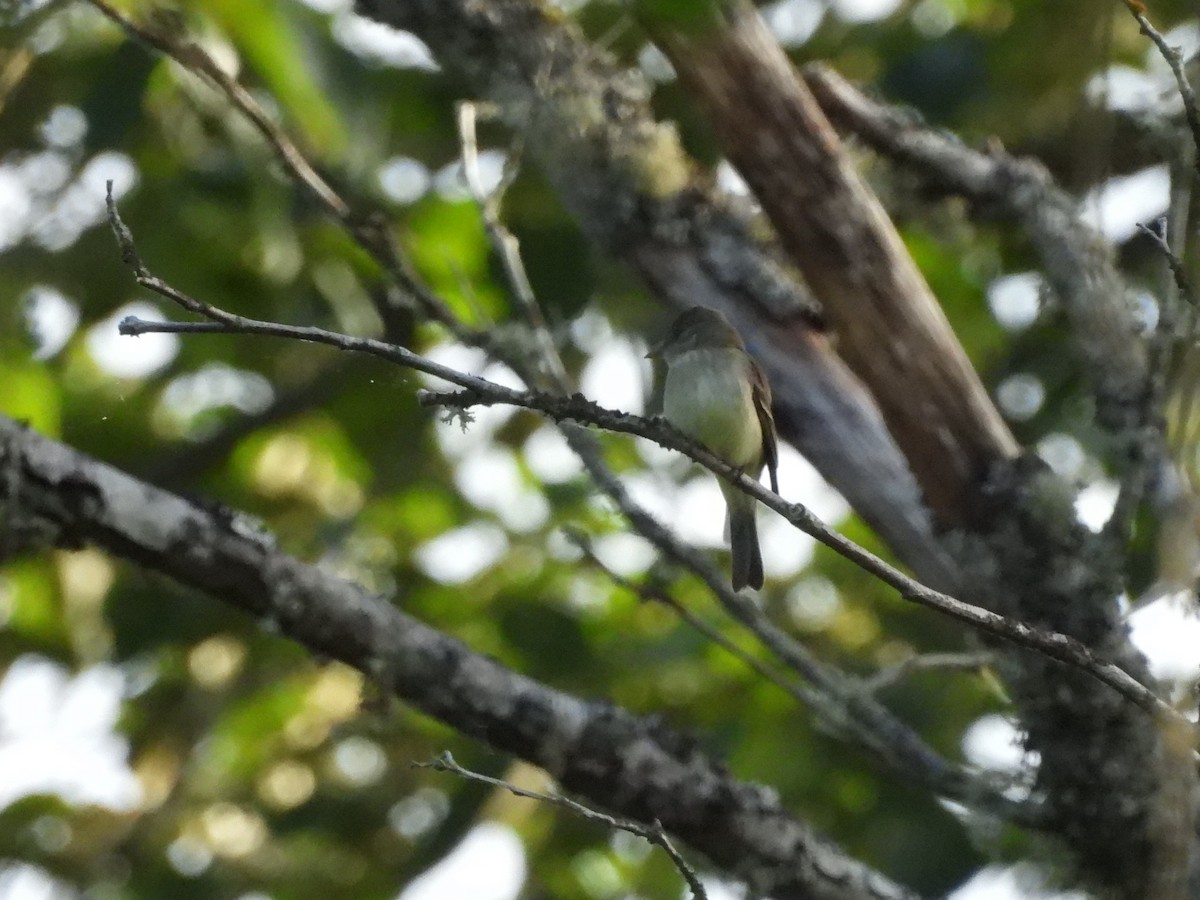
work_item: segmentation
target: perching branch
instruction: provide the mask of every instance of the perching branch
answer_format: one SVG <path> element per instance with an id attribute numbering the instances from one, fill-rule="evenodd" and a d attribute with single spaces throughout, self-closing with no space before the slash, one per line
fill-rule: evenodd
<path id="1" fill-rule="evenodd" d="M 525 392 L 516 405 L 542 413 L 557 421 L 571 420 L 586 422 L 608 430 L 643 437 L 682 453 L 733 484 L 782 516 L 785 520 L 899 592 L 903 599 L 931 608 L 987 634 L 1036 651 L 1058 661 L 1080 668 L 1143 708 L 1175 718 L 1179 715 L 1150 689 L 1113 664 L 1103 660 L 1078 641 L 1066 635 L 1034 629 L 1008 617 L 966 603 L 920 584 L 862 547 L 829 528 L 800 503 L 790 503 L 676 431 L 662 419 L 646 419 L 601 407 L 579 395 L 561 399 Z M 471 388 L 452 393 L 421 392 L 417 397 L 422 405 L 461 409 L 514 401 Z"/>
<path id="2" fill-rule="evenodd" d="M 152 322 L 129 316 L 120 323 L 120 333 L 132 336 L 150 333 L 241 334 L 277 337 L 323 344 L 348 351 L 365 353 L 449 381 L 463 389 L 452 393 L 421 391 L 417 397 L 421 405 L 460 409 L 483 405 L 508 404 L 538 412 L 557 422 L 583 422 L 611 431 L 642 437 L 683 454 L 733 484 L 785 518 L 790 523 L 898 591 L 903 599 L 934 609 L 990 635 L 1033 649 L 1055 660 L 1080 668 L 1144 709 L 1175 717 L 1179 715 L 1150 689 L 1113 664 L 1103 661 L 1079 642 L 1063 634 L 1040 631 L 993 612 L 965 603 L 920 584 L 862 547 L 830 529 L 801 504 L 786 501 L 677 431 L 662 419 L 650 419 L 604 408 L 578 394 L 566 397 L 519 391 L 444 366 L 399 347 L 307 326 L 291 326 L 234 316 L 230 322 Z M 157 279 L 138 280 L 151 289 Z"/>
<path id="3" fill-rule="evenodd" d="M 1079 668 L 1145 709 L 1177 718 L 1178 714 L 1147 687 L 1115 665 L 1099 658 L 1080 642 L 1063 634 L 1042 631 L 985 609 L 971 605 L 923 585 L 825 525 L 803 505 L 788 502 L 685 436 L 661 419 L 648 419 L 601 407 L 581 395 L 557 396 L 531 391 L 519 391 L 452 369 L 402 348 L 376 340 L 345 335 L 310 326 L 292 326 L 246 318 L 224 311 L 184 294 L 150 273 L 138 257 L 128 230 L 121 221 L 109 191 L 109 211 L 124 260 L 133 268 L 138 283 L 211 321 L 203 322 L 153 322 L 128 317 L 119 324 L 120 333 L 133 336 L 149 333 L 242 334 L 278 337 L 328 345 L 339 349 L 366 354 L 443 379 L 462 389 L 455 393 L 420 392 L 417 399 L 424 405 L 465 410 L 478 405 L 506 404 L 537 411 L 556 422 L 582 422 L 611 431 L 643 437 L 684 454 L 754 497 L 798 528 L 898 591 L 903 599 L 932 608 L 988 634 L 1040 652 L 1053 659 Z"/>

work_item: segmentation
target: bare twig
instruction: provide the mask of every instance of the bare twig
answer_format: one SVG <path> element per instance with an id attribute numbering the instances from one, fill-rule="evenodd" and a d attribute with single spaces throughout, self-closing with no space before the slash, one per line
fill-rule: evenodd
<path id="1" fill-rule="evenodd" d="M 558 793 L 543 793 L 522 788 L 509 782 L 463 768 L 454 759 L 448 750 L 426 763 L 413 762 L 413 768 L 426 768 L 441 772 L 448 772 L 463 778 L 506 790 L 514 795 L 558 806 L 568 810 L 590 821 L 633 834 L 661 847 L 668 855 L 687 883 L 695 900 L 706 900 L 707 894 L 697 874 L 673 845 L 659 821 L 655 820 L 649 825 L 627 818 L 612 816 L 589 807 Z"/>
<path id="2" fill-rule="evenodd" d="M 504 225 L 500 215 L 500 205 L 504 191 L 515 174 L 515 160 L 519 153 L 519 147 L 510 151 L 505 168 L 505 174 L 495 191 L 489 194 L 483 184 L 479 168 L 476 134 L 476 104 L 463 102 L 458 105 L 458 120 L 464 178 L 480 210 L 488 237 L 504 268 L 506 277 L 519 310 L 538 343 L 539 358 L 556 388 L 564 393 L 571 392 L 571 382 L 527 276 L 520 253 L 518 240 Z"/>
<path id="3" fill-rule="evenodd" d="M 1166 446 L 1162 416 L 1178 320 L 1177 295 L 1194 307 L 1196 301 L 1181 261 L 1169 244 L 1184 230 L 1174 227 L 1186 218 L 1186 211 L 1190 203 L 1190 190 L 1184 189 L 1181 196 L 1177 181 L 1168 216 L 1161 218 L 1152 227 L 1138 222 L 1137 229 L 1149 238 L 1164 257 L 1167 275 L 1158 305 L 1158 318 L 1154 329 L 1147 341 L 1147 360 L 1146 379 L 1141 404 L 1139 436 L 1130 448 L 1128 463 L 1121 475 L 1120 488 L 1112 513 L 1102 533 L 1115 552 L 1126 553 L 1136 513 L 1148 489 L 1158 477 Z"/>
<path id="4" fill-rule="evenodd" d="M 232 322 L 157 322 L 128 317 L 120 323 L 120 333 L 133 336 L 150 333 L 215 333 L 272 336 L 323 344 L 347 351 L 364 353 L 447 380 L 463 389 L 453 393 L 422 391 L 417 396 L 423 406 L 457 409 L 504 404 L 540 412 L 555 421 L 584 422 L 607 430 L 643 437 L 682 453 L 783 516 L 787 521 L 898 591 L 903 599 L 934 609 L 996 637 L 1034 649 L 1058 661 L 1080 668 L 1147 710 L 1176 715 L 1154 692 L 1114 664 L 1101 659 L 1083 644 L 1067 635 L 1039 630 L 1002 615 L 963 602 L 920 584 L 862 547 L 827 527 L 802 504 L 787 502 L 701 446 L 687 439 L 662 419 L 649 419 L 602 407 L 579 394 L 566 397 L 516 390 L 454 370 L 400 347 L 306 326 L 291 326 L 234 316 Z"/>
<path id="5" fill-rule="evenodd" d="M 862 680 L 861 685 L 864 690 L 874 693 L 891 686 L 914 673 L 934 670 L 977 671 L 992 665 L 996 658 L 994 653 L 984 651 L 963 653 L 934 653 L 914 655 L 894 665 L 889 666 Z"/>
<path id="6" fill-rule="evenodd" d="M 1011 618 L 969 604 L 920 584 L 856 543 L 833 531 L 801 504 L 790 503 L 682 435 L 663 420 L 643 418 L 603 408 L 582 397 L 554 398 L 527 392 L 518 404 L 543 413 L 556 420 L 584 421 L 608 430 L 640 436 L 681 452 L 758 500 L 801 530 L 898 591 L 903 599 L 931 608 L 996 637 L 1038 651 L 1058 661 L 1078 667 L 1114 689 L 1143 708 L 1174 716 L 1174 711 L 1151 690 L 1113 663 L 1103 660 L 1082 643 L 1066 635 L 1033 628 Z M 441 394 L 425 391 L 418 396 L 422 405 L 458 408 L 512 402 L 469 389 L 457 393 Z"/>
<path id="7" fill-rule="evenodd" d="M 1148 237 L 1162 256 L 1168 267 L 1180 296 L 1192 307 L 1199 306 L 1196 295 L 1182 261 L 1169 244 L 1166 219 L 1159 219 L 1153 226 L 1142 223 L 1137 224 L 1138 231 Z"/>
<path id="8" fill-rule="evenodd" d="M 1194 165 L 1200 173 L 1200 109 L 1197 104 L 1197 99 L 1186 74 L 1182 55 L 1179 50 L 1169 45 L 1161 33 L 1156 30 L 1147 17 L 1145 5 L 1139 0 L 1123 0 L 1127 8 L 1139 24 L 1141 32 L 1153 42 L 1173 73 L 1183 104 L 1186 118 L 1197 153 L 1194 157 Z"/>
<path id="9" fill-rule="evenodd" d="M 84 0 L 128 33 L 174 60 L 184 68 L 206 80 L 224 95 L 265 140 L 291 178 L 345 227 L 350 236 L 369 254 L 394 283 L 416 303 L 424 314 L 461 336 L 464 329 L 446 304 L 424 284 L 392 236 L 390 226 L 377 213 L 359 211 L 325 179 L 321 176 L 286 132 L 276 124 L 248 90 L 226 72 L 196 43 L 136 22 L 104 0 Z M 395 313 L 382 297 L 374 297 L 375 304 L 390 340 L 395 340 Z M 472 343 L 486 347 L 488 341 L 485 335 L 474 333 Z"/>
<path id="10" fill-rule="evenodd" d="M 636 582 L 619 574 L 604 563 L 597 555 L 587 535 L 574 529 L 567 529 L 564 534 L 589 563 L 597 568 L 616 586 L 630 592 L 643 601 L 661 605 L 672 611 L 677 617 L 716 646 L 720 647 L 760 676 L 803 703 L 814 705 L 808 691 L 787 679 L 783 674 L 742 647 L 721 631 L 687 608 L 661 586 L 648 580 Z"/>
<path id="11" fill-rule="evenodd" d="M 184 38 L 139 23 L 119 11 L 105 0 L 85 0 L 128 33 L 178 62 L 190 71 L 202 76 L 221 91 L 254 126 L 270 145 L 286 168 L 308 189 L 315 198 L 341 219 L 349 218 L 351 211 L 345 202 L 308 162 L 287 134 L 278 127 L 244 87 L 222 69 L 199 45 Z"/>

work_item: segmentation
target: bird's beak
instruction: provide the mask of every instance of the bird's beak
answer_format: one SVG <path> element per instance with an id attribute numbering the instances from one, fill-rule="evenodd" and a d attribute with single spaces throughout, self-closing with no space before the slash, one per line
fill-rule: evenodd
<path id="1" fill-rule="evenodd" d="M 645 354 L 644 358 L 649 359 L 657 359 L 661 358 L 662 352 L 667 342 L 664 340 L 650 346 L 648 350 Z"/>

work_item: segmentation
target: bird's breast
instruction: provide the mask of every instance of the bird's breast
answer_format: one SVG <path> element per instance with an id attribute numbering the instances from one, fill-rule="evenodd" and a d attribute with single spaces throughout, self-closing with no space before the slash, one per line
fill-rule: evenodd
<path id="1" fill-rule="evenodd" d="M 685 353 L 670 364 L 664 385 L 663 406 L 664 416 L 678 428 L 735 466 L 748 469 L 762 462 L 762 431 L 754 404 L 748 368 L 749 360 L 742 351 L 701 349 Z"/>

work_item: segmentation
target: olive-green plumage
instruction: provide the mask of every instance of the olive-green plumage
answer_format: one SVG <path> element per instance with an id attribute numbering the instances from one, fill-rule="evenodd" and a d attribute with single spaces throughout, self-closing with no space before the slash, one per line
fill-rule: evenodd
<path id="1" fill-rule="evenodd" d="M 679 429 L 737 468 L 758 478 L 765 464 L 770 472 L 772 489 L 778 492 L 776 435 L 771 409 L 771 390 L 761 370 L 747 352 L 741 338 L 721 313 L 702 307 L 693 307 L 676 318 L 665 339 L 647 355 L 664 360 L 667 370 L 663 398 L 663 416 Z M 732 585 L 736 591 L 745 586 L 760 588 L 763 583 L 762 561 L 757 536 L 754 499 L 722 480 L 720 485 L 728 508 L 727 524 L 732 555 Z"/>

